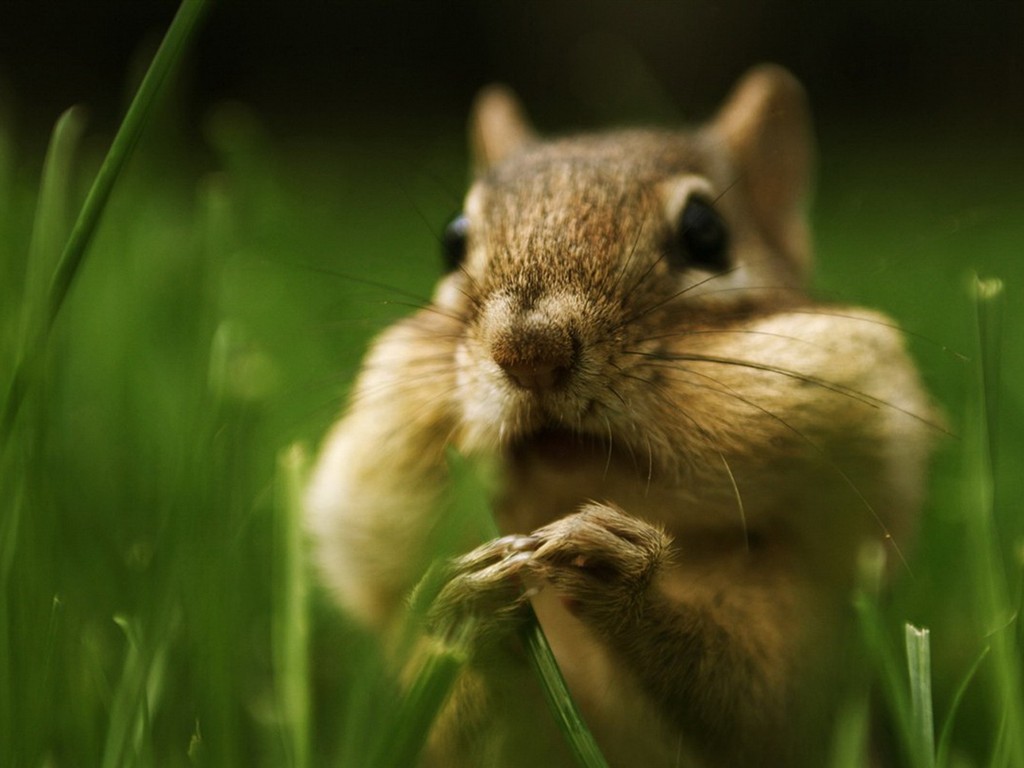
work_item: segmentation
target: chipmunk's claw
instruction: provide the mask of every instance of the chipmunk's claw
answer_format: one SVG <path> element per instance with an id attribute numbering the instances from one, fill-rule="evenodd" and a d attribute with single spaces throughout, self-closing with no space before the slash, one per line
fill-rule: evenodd
<path id="1" fill-rule="evenodd" d="M 662 531 L 609 505 L 589 504 L 577 513 L 558 520 L 528 535 L 508 535 L 489 542 L 451 562 L 449 579 L 429 612 L 431 623 L 446 631 L 472 616 L 479 635 L 495 635 L 507 631 L 526 616 L 524 608 L 529 599 L 539 593 L 544 584 L 550 584 L 563 593 L 563 601 L 575 614 L 599 616 L 633 606 L 648 586 L 653 575 L 666 559 L 670 541 Z"/>

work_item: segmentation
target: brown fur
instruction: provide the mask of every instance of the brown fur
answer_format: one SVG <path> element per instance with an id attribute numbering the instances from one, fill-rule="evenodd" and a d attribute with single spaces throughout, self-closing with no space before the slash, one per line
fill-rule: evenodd
<path id="1" fill-rule="evenodd" d="M 310 518 L 325 579 L 348 609 L 383 631 L 401 614 L 404 596 L 422 573 L 437 500 L 446 485 L 445 447 L 499 461 L 505 482 L 494 509 L 502 530 L 521 536 L 490 543 L 457 562 L 435 615 L 515 616 L 515 585 L 524 582 L 573 692 L 612 765 L 821 765 L 831 733 L 825 691 L 843 652 L 847 603 L 859 550 L 869 540 L 884 541 L 897 561 L 914 528 L 928 453 L 928 402 L 892 322 L 864 309 L 816 306 L 802 291 L 811 259 L 804 212 L 814 151 L 802 90 L 787 72 L 762 66 L 743 80 L 715 120 L 694 133 L 641 130 L 540 141 L 507 91 L 490 89 L 480 100 L 472 127 L 478 177 L 466 200 L 469 234 L 466 263 L 439 283 L 433 304 L 381 334 L 368 355 L 349 409 L 326 441 L 309 493 Z M 439 765 L 562 765 L 567 759 L 527 667 L 514 655 L 477 665 L 433 734 L 431 757 Z M 695 191 L 712 200 L 728 226 L 732 267 L 720 275 L 677 268 L 664 255 L 682 205 Z"/>

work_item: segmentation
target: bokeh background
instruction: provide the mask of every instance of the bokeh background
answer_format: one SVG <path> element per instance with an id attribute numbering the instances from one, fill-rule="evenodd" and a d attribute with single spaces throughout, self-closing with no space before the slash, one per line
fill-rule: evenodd
<path id="1" fill-rule="evenodd" d="M 814 289 L 823 299 L 881 307 L 900 321 L 956 436 L 943 441 L 921 544 L 891 609 L 894 628 L 907 619 L 933 628 L 937 712 L 944 712 L 995 626 L 975 613 L 977 580 L 963 548 L 976 527 L 963 463 L 979 364 L 971 275 L 1002 278 L 1005 288 L 990 356 L 997 539 L 1014 602 L 1019 600 L 1024 447 L 1024 2 L 608 2 L 216 2 L 117 190 L 51 343 L 46 375 L 12 438 L 23 470 L 5 479 L 0 528 L 0 764 L 302 765 L 290 736 L 298 708 L 283 708 L 282 680 L 300 680 L 312 711 L 312 753 L 320 764 L 360 765 L 368 732 L 386 733 L 389 701 L 375 671 L 374 643 L 316 601 L 311 675 L 279 656 L 282 587 L 281 498 L 278 457 L 295 440 L 312 449 L 340 407 L 368 336 L 428 293 L 441 268 L 436 237 L 459 204 L 467 177 L 464 129 L 468 106 L 478 87 L 498 79 L 518 90 L 540 130 L 552 132 L 643 122 L 673 125 L 706 118 L 744 68 L 767 59 L 787 66 L 807 85 L 817 122 L 820 160 L 814 218 L 819 264 Z M 39 2 L 0 0 L 0 374 L 12 370 L 31 261 L 41 248 L 31 234 L 44 151 L 54 122 L 71 104 L 85 106 L 67 191 L 69 211 L 76 207 L 177 4 L 147 1 Z M 992 680 L 963 705 L 956 748 L 970 764 L 985 765 L 1000 707 Z"/>
<path id="2" fill-rule="evenodd" d="M 374 119 L 411 123 L 460 113 L 476 88 L 494 79 L 510 82 L 554 122 L 618 121 L 707 110 L 743 68 L 763 59 L 788 65 L 808 86 L 824 124 L 850 120 L 888 125 L 890 130 L 954 127 L 979 131 L 1019 131 L 1024 114 L 1020 42 L 1024 12 L 1016 2 L 756 2 L 733 0 L 682 2 L 492 2 L 470 3 L 379 2 L 332 3 L 309 0 L 281 3 L 222 0 L 211 14 L 192 62 L 191 95 L 198 106 L 237 97 L 284 126 L 317 130 Z M 8 86 L 23 112 L 44 121 L 72 103 L 86 102 L 104 113 L 116 108 L 122 85 L 143 45 L 164 30 L 177 4 L 163 0 L 35 3 L 9 0 L 0 8 L 0 59 Z"/>
<path id="3" fill-rule="evenodd" d="M 900 259 L 914 272 L 920 264 L 951 279 L 1005 258 L 986 246 L 990 235 L 1018 226 L 1024 168 L 1024 6 L 1015 2 L 740 2 L 483 2 L 279 3 L 224 0 L 214 4 L 173 96 L 176 119 L 163 129 L 195 155 L 199 170 L 217 166 L 206 157 L 219 121 L 250 118 L 285 168 L 305 162 L 304 172 L 335 190 L 362 186 L 366 207 L 391 206 L 393 227 L 414 221 L 435 231 L 458 204 L 466 180 L 463 126 L 476 89 L 494 80 L 509 83 L 520 93 L 541 130 L 562 131 L 643 122 L 674 125 L 706 118 L 745 68 L 763 60 L 787 65 L 806 84 L 814 107 L 820 144 L 819 215 L 827 237 L 833 208 L 842 212 L 844 232 L 854 237 L 864 218 L 893 222 L 885 257 L 865 252 L 860 259 Z M 9 0 L 0 5 L 0 97 L 8 131 L 25 157 L 38 159 L 54 119 L 72 103 L 87 107 L 89 134 L 98 145 L 115 127 L 134 83 L 177 5 L 169 0 L 34 3 Z M 929 238 L 963 237 L 957 262 L 928 260 Z M 372 241 L 375 218 L 350 210 L 338 215 Z M 897 291 L 907 278 L 899 272 L 876 282 L 870 269 L 860 269 L 872 289 Z M 829 240 L 820 236 L 824 280 L 830 275 Z M 907 217 L 919 217 L 925 231 L 912 236 Z M 928 188 L 928 197 L 900 186 L 905 182 Z M 846 274 L 824 287 L 846 285 Z"/>

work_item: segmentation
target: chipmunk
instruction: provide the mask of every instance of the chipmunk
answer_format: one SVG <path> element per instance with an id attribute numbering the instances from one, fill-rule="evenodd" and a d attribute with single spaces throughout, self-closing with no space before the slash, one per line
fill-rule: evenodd
<path id="1" fill-rule="evenodd" d="M 497 601 L 531 601 L 577 703 L 611 765 L 619 766 L 823 765 L 831 734 L 829 685 L 842 665 L 850 598 L 862 545 L 874 540 L 893 550 L 910 542 L 922 499 L 933 409 L 893 322 L 875 311 L 814 303 L 805 290 L 812 256 L 806 216 L 815 155 L 805 91 L 787 70 L 764 64 L 745 75 L 712 120 L 694 130 L 624 130 L 543 140 L 536 135 L 513 94 L 498 86 L 481 92 L 470 120 L 475 179 L 442 240 L 448 267 L 429 305 L 381 333 L 366 356 L 350 404 L 324 443 L 308 492 L 309 522 L 324 580 L 346 610 L 383 633 L 396 622 L 430 555 L 424 552 L 447 482 L 446 450 L 487 458 L 501 469 L 493 513 L 504 535 L 456 561 L 440 598 L 446 611 L 476 613 L 484 624 Z M 538 686 L 522 656 L 508 649 L 469 670 L 436 728 L 425 760 L 432 765 L 570 765 L 570 759 L 543 711 Z"/>

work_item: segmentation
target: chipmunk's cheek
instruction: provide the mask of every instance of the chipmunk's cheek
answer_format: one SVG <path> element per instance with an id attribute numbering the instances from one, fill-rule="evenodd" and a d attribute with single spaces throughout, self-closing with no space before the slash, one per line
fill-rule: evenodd
<path id="1" fill-rule="evenodd" d="M 463 284 L 465 282 L 462 274 L 457 272 L 449 275 L 438 282 L 432 298 L 432 305 L 442 308 L 447 312 L 458 313 L 464 312 L 468 301 Z"/>
<path id="2" fill-rule="evenodd" d="M 456 447 L 467 453 L 496 450 L 500 444 L 506 418 L 506 409 L 503 394 L 494 382 L 495 373 L 488 370 L 488 360 L 482 359 L 477 345 L 469 339 L 458 346 L 455 353 L 457 395 L 461 410 L 455 437 Z"/>

